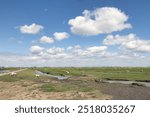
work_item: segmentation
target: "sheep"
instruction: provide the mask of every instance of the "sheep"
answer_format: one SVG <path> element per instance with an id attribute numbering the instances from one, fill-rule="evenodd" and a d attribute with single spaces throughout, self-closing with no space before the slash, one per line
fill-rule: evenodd
<path id="1" fill-rule="evenodd" d="M 40 77 L 40 75 L 39 74 L 35 74 L 36 77 Z"/>
<path id="2" fill-rule="evenodd" d="M 68 74 L 71 72 L 67 71 L 65 72 Z"/>
<path id="3" fill-rule="evenodd" d="M 16 76 L 17 73 L 15 72 L 11 72 L 10 75 L 11 77 Z"/>

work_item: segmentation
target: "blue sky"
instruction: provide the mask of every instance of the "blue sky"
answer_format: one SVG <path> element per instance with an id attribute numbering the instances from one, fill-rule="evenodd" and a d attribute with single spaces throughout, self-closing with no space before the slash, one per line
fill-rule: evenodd
<path id="1" fill-rule="evenodd" d="M 149 66 L 150 45 L 150 35 L 149 31 L 150 27 L 150 1 L 148 0 L 78 0 L 31 0 L 0 0 L 0 60 L 0 66 Z"/>

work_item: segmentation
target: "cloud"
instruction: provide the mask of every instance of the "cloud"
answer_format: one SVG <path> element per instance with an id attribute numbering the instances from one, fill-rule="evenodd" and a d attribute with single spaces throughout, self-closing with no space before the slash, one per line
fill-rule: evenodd
<path id="1" fill-rule="evenodd" d="M 72 46 L 68 46 L 66 50 L 72 50 L 74 48 Z"/>
<path id="2" fill-rule="evenodd" d="M 80 49 L 82 47 L 79 45 L 75 45 L 74 48 L 76 49 Z"/>
<path id="3" fill-rule="evenodd" d="M 50 54 L 54 55 L 59 54 L 64 52 L 64 48 L 55 47 L 47 49 L 47 52 Z"/>
<path id="4" fill-rule="evenodd" d="M 69 56 L 65 51 L 65 49 L 63 48 L 57 47 L 45 48 L 38 46 L 31 46 L 30 50 L 33 55 L 33 56 L 37 56 L 38 59 L 39 57 L 43 60 L 47 60 L 47 61 L 51 59 L 57 59 L 68 58 Z"/>
<path id="5" fill-rule="evenodd" d="M 55 67 L 66 67 L 66 66 L 70 67 L 74 66 L 75 67 L 86 67 L 91 66 L 89 67 L 97 66 L 95 67 L 102 66 L 150 66 L 150 58 L 148 57 L 142 58 L 131 58 L 133 59 L 119 58 L 116 57 L 112 58 L 102 58 L 96 59 L 90 58 L 78 58 L 80 59 L 74 58 L 69 58 L 61 57 L 66 55 L 60 55 L 54 58 L 45 58 L 47 59 L 37 56 L 29 55 L 23 56 L 25 55 L 15 55 L 17 56 L 8 55 L 7 57 L 4 55 L 0 55 L 0 65 L 2 66 L 9 67 L 13 66 L 14 67 L 31 67 L 35 66 L 42 67 L 46 66 Z M 134 59 L 134 61 L 132 60 Z"/>
<path id="6" fill-rule="evenodd" d="M 140 52 L 150 52 L 150 41 L 148 40 L 143 40 L 138 37 L 134 34 L 129 34 L 127 35 L 122 36 L 118 35 L 112 36 L 114 35 L 109 35 L 104 39 L 103 43 L 106 45 L 119 45 L 124 48 L 131 51 Z"/>
<path id="7" fill-rule="evenodd" d="M 131 41 L 123 44 L 123 45 L 125 48 L 139 52 L 150 52 L 150 41 L 142 40 L 137 40 L 139 39 L 132 41 Z"/>
<path id="8" fill-rule="evenodd" d="M 20 32 L 26 34 L 36 34 L 40 32 L 44 27 L 40 25 L 34 23 L 30 25 L 28 25 L 20 26 Z"/>
<path id="9" fill-rule="evenodd" d="M 27 55 L 16 54 L 12 53 L 0 53 L 0 66 L 25 66 L 29 67 L 34 66 L 53 66 L 57 67 L 74 66 L 78 67 L 97 66 L 150 66 L 150 56 L 142 53 L 135 53 L 130 51 L 116 52 L 109 52 L 108 47 L 106 46 L 98 46 L 84 47 L 76 48 L 76 46 L 71 46 L 71 50 L 70 48 L 69 52 L 67 48 L 53 47 L 49 48 L 45 48 L 35 45 L 36 46 L 31 46 L 30 49 L 31 53 Z"/>
<path id="10" fill-rule="evenodd" d="M 64 48 L 54 47 L 53 47 L 51 48 L 46 49 L 45 53 L 44 51 L 44 56 L 42 56 L 46 59 L 64 59 L 65 58 L 66 59 L 70 57 L 68 56 L 70 56 L 68 52 L 67 54 Z"/>
<path id="11" fill-rule="evenodd" d="M 83 16 L 78 16 L 73 19 L 70 19 L 68 23 L 70 26 L 71 24 L 71 32 L 75 34 L 82 35 L 93 35 L 104 34 L 111 33 L 117 31 L 119 31 L 133 27 L 130 25 L 132 24 L 126 23 L 128 20 L 128 16 L 123 12 L 119 9 L 114 7 L 101 7 L 103 8 L 98 8 L 93 11 L 85 10 L 82 12 Z"/>
<path id="12" fill-rule="evenodd" d="M 131 34 L 123 36 L 118 35 L 118 34 L 114 36 L 112 35 L 108 35 L 103 41 L 104 44 L 107 45 L 118 45 L 129 42 L 130 41 L 131 41 L 135 40 L 136 36 L 136 35 L 131 33 Z"/>
<path id="13" fill-rule="evenodd" d="M 72 54 L 75 55 L 79 57 L 92 57 L 90 56 L 97 57 L 97 56 L 101 57 L 106 53 L 107 47 L 108 46 L 93 46 L 85 48 L 82 48 L 78 45 L 80 48 L 76 48 L 78 47 L 76 45 L 72 50 Z"/>
<path id="14" fill-rule="evenodd" d="M 91 57 L 91 56 L 95 57 L 100 56 L 98 57 L 103 57 L 105 55 L 106 57 L 106 54 L 107 46 L 95 46 L 84 48 L 80 47 L 82 46 L 77 45 L 75 46 L 70 46 L 67 48 L 66 49 L 64 48 L 57 47 L 45 48 L 38 46 L 31 46 L 30 50 L 33 55 L 35 55 L 39 56 L 44 59 L 45 59 L 49 60 L 47 59 L 58 58 L 56 59 L 60 58 L 58 59 L 67 58 L 74 58 Z"/>
<path id="15" fill-rule="evenodd" d="M 54 42 L 53 38 L 45 36 L 43 36 L 40 38 L 40 42 L 43 43 L 53 43 Z"/>
<path id="16" fill-rule="evenodd" d="M 105 51 L 107 48 L 107 46 L 95 46 L 87 48 L 87 50 L 93 53 L 96 53 Z"/>
<path id="17" fill-rule="evenodd" d="M 65 39 L 69 38 L 69 34 L 65 32 L 55 32 L 54 34 L 54 38 L 59 41 Z"/>
<path id="18" fill-rule="evenodd" d="M 39 54 L 45 49 L 43 47 L 37 46 L 31 46 L 30 51 L 34 54 Z"/>

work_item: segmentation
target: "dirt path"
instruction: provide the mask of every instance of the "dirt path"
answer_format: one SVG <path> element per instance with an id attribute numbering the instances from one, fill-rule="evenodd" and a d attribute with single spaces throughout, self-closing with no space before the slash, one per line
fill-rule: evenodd
<path id="1" fill-rule="evenodd" d="M 20 72 L 28 69 L 26 67 L 25 69 L 21 69 L 13 71 L 6 73 L 4 73 L 0 74 L 0 76 L 4 76 L 10 74 L 12 72 L 16 72 L 14 73 Z"/>

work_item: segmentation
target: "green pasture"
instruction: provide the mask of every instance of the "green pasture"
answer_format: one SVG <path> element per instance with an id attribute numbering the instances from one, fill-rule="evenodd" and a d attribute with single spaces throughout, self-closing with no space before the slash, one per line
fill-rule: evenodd
<path id="1" fill-rule="evenodd" d="M 97 79 L 107 79 L 105 78 L 112 79 L 116 79 L 133 80 L 150 80 L 150 67 L 99 67 L 87 68 L 89 67 L 79 68 L 68 67 L 60 68 L 50 68 L 45 67 L 41 68 L 28 68 L 27 70 L 16 73 L 18 74 L 12 78 L 10 75 L 0 76 L 0 81 L 4 81 L 8 82 L 22 80 L 30 80 L 35 79 L 35 71 L 38 70 L 47 74 L 57 75 L 64 76 L 69 76 L 72 78 L 81 78 L 81 80 L 84 76 L 84 78 Z M 40 78 L 46 78 L 46 76 L 40 76 Z M 19 70 L 16 68 L 8 68 L 6 69 L 15 69 Z M 68 72 L 70 73 L 67 73 Z"/>
<path id="2" fill-rule="evenodd" d="M 121 67 L 102 67 L 86 68 L 88 67 L 82 68 L 72 68 L 74 67 L 67 68 L 69 67 L 61 68 L 50 68 L 44 67 L 42 68 L 29 68 L 23 71 L 19 72 L 18 72 L 16 76 L 12 77 L 9 75 L 0 76 L 0 81 L 6 82 L 25 81 L 25 80 L 31 82 L 29 81 L 36 83 L 41 84 L 39 88 L 38 86 L 39 89 L 45 92 L 63 92 L 70 91 L 85 92 L 89 92 L 94 95 L 101 94 L 96 92 L 100 90 L 99 84 L 95 83 L 95 80 L 98 79 L 107 79 L 105 78 L 114 79 L 134 80 L 146 80 L 150 81 L 150 68 L 148 67 L 137 67 L 133 68 Z M 47 76 L 43 75 L 39 75 L 41 76 L 37 78 L 35 75 L 35 71 L 38 70 L 47 74 L 57 75 L 64 76 L 70 76 L 70 78 L 65 80 L 59 80 L 55 78 L 51 78 Z"/>
<path id="3" fill-rule="evenodd" d="M 79 77 L 90 77 L 92 79 L 94 78 L 99 79 L 103 79 L 107 78 L 112 79 L 118 79 L 135 80 L 150 80 L 150 67 L 98 67 L 90 68 L 84 67 L 86 68 L 38 68 L 38 70 L 48 74 L 58 75 L 67 76 L 76 77 L 74 78 Z M 67 72 L 65 71 L 69 71 L 69 75 Z"/>

